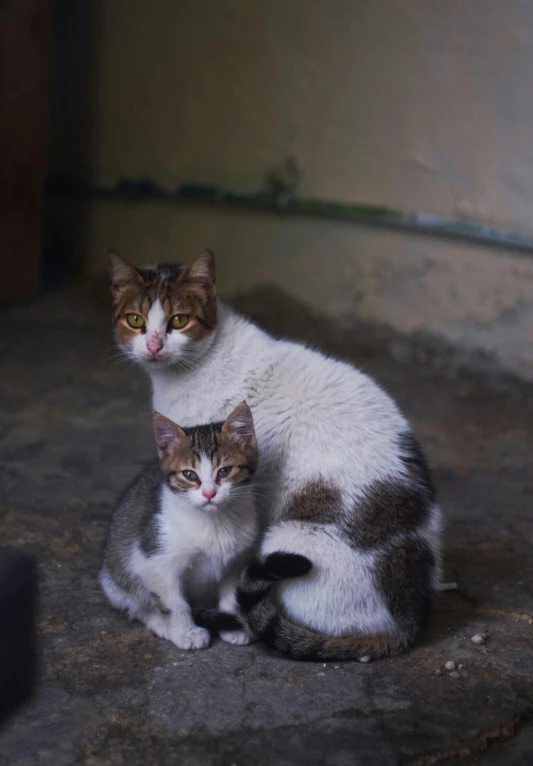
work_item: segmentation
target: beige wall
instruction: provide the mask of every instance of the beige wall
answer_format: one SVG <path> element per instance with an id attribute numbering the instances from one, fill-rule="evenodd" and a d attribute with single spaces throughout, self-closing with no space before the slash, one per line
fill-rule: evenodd
<path id="1" fill-rule="evenodd" d="M 150 0 L 107 0 L 102 4 L 99 49 L 99 90 L 96 96 L 93 170 L 97 179 L 112 181 L 119 176 L 145 174 L 170 187 L 189 179 L 252 191 L 260 187 L 265 171 L 291 153 L 297 158 L 303 171 L 302 193 L 340 200 L 386 204 L 400 208 L 470 216 L 533 232 L 533 99 L 529 96 L 533 79 L 533 4 L 528 0 L 231 0 Z"/>
<path id="2" fill-rule="evenodd" d="M 148 176 L 170 189 L 187 180 L 252 191 L 261 187 L 265 173 L 292 154 L 303 171 L 301 194 L 472 218 L 533 234 L 533 98 L 533 3 L 529 0 L 197 0 L 188 3 L 175 0 L 95 0 L 91 103 L 87 111 L 91 137 L 85 164 L 96 183 L 114 183 L 120 176 Z M 136 262 L 185 259 L 207 244 L 219 251 L 222 285 L 226 292 L 271 280 L 336 316 L 354 315 L 385 322 L 402 331 L 426 329 L 468 348 L 486 350 L 510 369 L 533 378 L 533 257 L 344 225 L 159 203 L 132 204 L 99 202 L 90 207 L 86 236 L 91 270 L 101 270 L 106 247 L 115 246 Z"/>

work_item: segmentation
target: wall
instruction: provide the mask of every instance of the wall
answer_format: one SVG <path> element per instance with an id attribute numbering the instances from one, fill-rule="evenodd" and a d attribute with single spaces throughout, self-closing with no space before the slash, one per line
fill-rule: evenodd
<path id="1" fill-rule="evenodd" d="M 170 189 L 191 180 L 247 191 L 260 188 L 266 174 L 291 154 L 302 169 L 300 193 L 330 199 L 388 205 L 397 208 L 476 218 L 501 227 L 532 233 L 533 157 L 531 146 L 533 103 L 527 89 L 533 73 L 533 5 L 527 0 L 408 0 L 270 0 L 196 0 L 193 4 L 171 0 L 111 0 L 95 3 L 90 120 L 91 138 L 84 164 L 94 183 L 112 183 L 122 176 L 148 176 Z M 332 313 L 353 313 L 386 322 L 403 331 L 424 328 L 469 348 L 485 348 L 511 369 L 533 377 L 533 258 L 524 256 L 324 222 L 300 221 L 154 203 L 136 205 L 100 202 L 92 204 L 87 237 L 90 269 L 101 269 L 106 246 L 115 246 L 136 261 L 182 259 L 206 244 L 218 249 L 227 271 L 226 289 L 268 280 L 281 283 Z M 77 160 L 56 156 L 54 169 L 66 169 Z"/>

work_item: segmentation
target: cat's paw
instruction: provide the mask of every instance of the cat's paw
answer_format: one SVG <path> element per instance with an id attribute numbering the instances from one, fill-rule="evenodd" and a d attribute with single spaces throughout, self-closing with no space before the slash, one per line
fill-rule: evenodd
<path id="1" fill-rule="evenodd" d="M 252 639 L 245 631 L 221 631 L 219 635 L 222 640 L 231 644 L 238 645 L 246 645 L 250 643 Z"/>
<path id="2" fill-rule="evenodd" d="M 170 630 L 169 625 L 167 620 L 163 617 L 159 615 L 153 615 L 146 620 L 146 626 L 154 635 L 159 637 L 163 639 L 170 639 Z"/>
<path id="3" fill-rule="evenodd" d="M 210 634 L 208 630 L 200 627 L 193 627 L 189 628 L 172 628 L 170 635 L 170 640 L 179 648 L 185 650 L 193 650 L 207 648 L 210 642 Z"/>

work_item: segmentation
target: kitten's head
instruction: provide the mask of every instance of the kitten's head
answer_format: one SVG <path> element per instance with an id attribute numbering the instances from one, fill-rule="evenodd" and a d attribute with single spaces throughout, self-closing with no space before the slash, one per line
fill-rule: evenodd
<path id="1" fill-rule="evenodd" d="M 161 265 L 138 270 L 113 251 L 108 254 L 108 264 L 113 302 L 113 318 L 116 341 L 126 355 L 150 369 L 178 364 L 188 367 L 191 361 L 203 352 L 213 336 L 217 320 L 215 277 L 215 259 L 211 250 L 206 250 L 186 266 L 176 265 Z"/>
<path id="2" fill-rule="evenodd" d="M 193 507 L 210 512 L 217 511 L 243 495 L 243 488 L 251 483 L 257 464 L 257 448 L 252 413 L 244 401 L 236 407 L 224 422 L 183 429 L 169 419 L 158 413 L 154 414 L 154 431 L 162 469 L 169 487 L 176 493 L 182 493 Z"/>

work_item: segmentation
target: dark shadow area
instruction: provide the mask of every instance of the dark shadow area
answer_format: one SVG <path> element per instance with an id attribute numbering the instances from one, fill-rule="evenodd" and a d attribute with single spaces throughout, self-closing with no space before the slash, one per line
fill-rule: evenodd
<path id="1" fill-rule="evenodd" d="M 94 127 L 97 123 L 96 96 L 99 83 L 99 36 L 101 32 L 101 0 L 52 0 L 53 17 L 49 130 L 49 175 L 61 174 L 72 179 L 92 179 L 93 173 Z M 45 217 L 43 237 L 43 288 L 48 289 L 64 283 L 74 275 L 82 272 L 86 263 L 90 220 L 90 199 L 73 196 L 45 194 Z"/>

